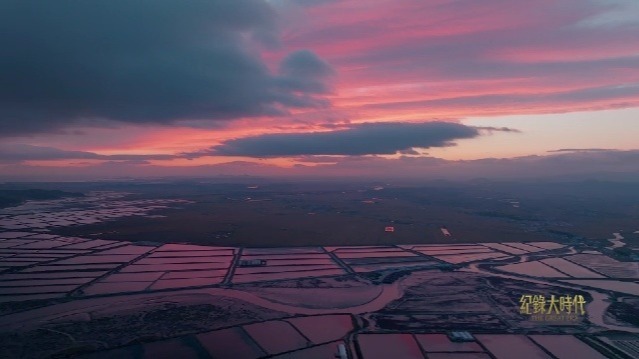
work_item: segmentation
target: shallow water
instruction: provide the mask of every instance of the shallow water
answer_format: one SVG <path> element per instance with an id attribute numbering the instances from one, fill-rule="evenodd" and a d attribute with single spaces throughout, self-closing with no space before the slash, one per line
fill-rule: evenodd
<path id="1" fill-rule="evenodd" d="M 518 255 L 523 254 L 527 254 L 528 252 L 524 250 L 508 246 L 506 243 L 484 243 L 485 246 L 511 254 Z"/>
<path id="2" fill-rule="evenodd" d="M 410 252 L 403 251 L 399 252 L 367 252 L 347 253 L 335 252 L 338 257 L 343 259 L 366 258 L 378 258 L 401 257 L 415 257 L 418 255 Z"/>
<path id="3" fill-rule="evenodd" d="M 332 341 L 340 339 L 353 329 L 353 324 L 350 315 L 324 315 L 322 316 L 300 317 L 287 319 L 287 321 L 291 323 L 296 327 L 309 339 L 316 344 Z"/>
<path id="4" fill-rule="evenodd" d="M 446 334 L 416 334 L 415 337 L 425 352 L 482 352 L 483 350 L 476 342 L 451 342 Z"/>
<path id="5" fill-rule="evenodd" d="M 341 275 L 346 273 L 341 269 L 327 269 L 323 270 L 316 270 L 289 272 L 268 273 L 256 274 L 235 274 L 232 279 L 232 283 L 242 283 L 258 281 L 266 281 L 288 279 L 308 277 L 315 277 L 326 276 Z"/>
<path id="6" fill-rule="evenodd" d="M 568 278 L 568 276 L 545 264 L 538 261 L 531 262 L 527 262 L 507 265 L 503 266 L 495 267 L 495 269 L 511 273 L 526 275 L 535 277 L 550 278 Z"/>
<path id="7" fill-rule="evenodd" d="M 474 335 L 497 359 L 510 359 L 514 358 L 521 359 L 551 359 L 551 357 L 546 354 L 530 340 L 525 335 Z"/>
<path id="8" fill-rule="evenodd" d="M 414 359 L 422 359 L 424 358 L 418 345 L 412 335 L 408 334 L 359 334 L 357 338 L 363 356 L 367 359 L 387 359 L 391 358 Z"/>
<path id="9" fill-rule="evenodd" d="M 583 278 L 605 278 L 605 277 L 586 268 L 566 260 L 562 258 L 549 258 L 539 261 L 545 264 L 551 266 L 572 277 Z"/>
<path id="10" fill-rule="evenodd" d="M 605 359 L 605 357 L 580 340 L 571 335 L 531 335 L 530 338 L 534 341 L 541 345 L 559 359 L 572 359 L 576 358 L 583 359 Z"/>
<path id="11" fill-rule="evenodd" d="M 307 340 L 298 333 L 290 323 L 283 321 L 268 321 L 268 322 L 253 324 L 244 326 L 243 329 L 265 350 L 270 354 L 276 354 L 306 347 Z"/>

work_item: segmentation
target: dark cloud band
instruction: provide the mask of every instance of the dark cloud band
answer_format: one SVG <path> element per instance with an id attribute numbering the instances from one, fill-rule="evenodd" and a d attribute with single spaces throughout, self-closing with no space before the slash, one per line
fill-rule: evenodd
<path id="1" fill-rule="evenodd" d="M 223 120 L 253 116 L 286 114 L 290 108 L 306 108 L 326 106 L 327 102 L 320 96 L 328 91 L 327 78 L 332 72 L 329 66 L 310 51 L 295 51 L 283 59 L 279 72 L 271 72 L 257 53 L 256 46 L 273 46 L 278 40 L 276 12 L 264 0 L 198 0 L 186 1 L 164 0 L 145 1 L 137 0 L 81 1 L 62 0 L 47 2 L 28 0 L 8 0 L 0 2 L 3 20 L 0 26 L 0 46 L 4 54 L 0 57 L 0 136 L 54 131 L 77 124 L 92 125 L 110 120 L 132 123 L 170 124 L 180 120 Z"/>
<path id="2" fill-rule="evenodd" d="M 165 160 L 177 158 L 176 156 L 168 154 L 150 154 L 146 155 L 128 154 L 104 155 L 86 151 L 78 151 L 66 150 L 50 147 L 21 144 L 0 144 L 0 162 L 44 161 L 59 160 L 100 160 L 123 161 Z"/>
<path id="3" fill-rule="evenodd" d="M 451 146 L 455 140 L 480 136 L 478 129 L 460 124 L 444 122 L 427 122 L 425 123 L 367 123 L 353 126 L 347 129 L 327 132 L 268 134 L 231 140 L 213 148 L 207 152 L 212 155 L 235 156 L 268 157 L 310 155 L 356 155 L 379 154 L 394 154 L 401 151 L 407 151 L 413 148 L 425 148 Z"/>

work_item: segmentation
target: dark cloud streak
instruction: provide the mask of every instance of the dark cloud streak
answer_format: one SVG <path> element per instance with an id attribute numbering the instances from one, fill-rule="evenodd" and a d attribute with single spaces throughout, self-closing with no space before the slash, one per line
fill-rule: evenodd
<path id="1" fill-rule="evenodd" d="M 121 161 L 169 160 L 177 157 L 169 154 L 126 154 L 104 155 L 86 151 L 80 151 L 66 150 L 50 147 L 21 144 L 16 144 L 10 145 L 0 145 L 0 162 L 8 162 L 12 163 L 27 161 L 75 160 L 98 160 Z"/>
<path id="2" fill-rule="evenodd" d="M 427 122 L 425 123 L 369 123 L 354 125 L 347 129 L 324 132 L 269 134 L 230 140 L 205 152 L 191 154 L 200 156 L 204 154 L 227 156 L 275 157 L 309 155 L 347 155 L 392 154 L 409 150 L 413 148 L 423 148 L 451 146 L 454 140 L 480 136 L 479 129 L 455 123 L 443 122 Z"/>

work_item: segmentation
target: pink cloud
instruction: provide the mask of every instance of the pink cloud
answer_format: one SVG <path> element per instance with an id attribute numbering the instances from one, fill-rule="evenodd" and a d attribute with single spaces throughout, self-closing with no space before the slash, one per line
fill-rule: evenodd
<path id="1" fill-rule="evenodd" d="M 334 66 L 339 75 L 335 105 L 342 108 L 353 117 L 370 119 L 377 116 L 387 119 L 389 114 L 383 111 L 370 112 L 365 107 L 385 106 L 392 109 L 397 118 L 406 118 L 404 114 L 422 110 L 419 116 L 462 117 L 494 114 L 545 113 L 637 106 L 637 93 L 619 93 L 615 87 L 639 82 L 639 73 L 628 70 L 639 66 L 639 44 L 634 39 L 639 38 L 639 26 L 635 23 L 601 27 L 589 25 L 587 21 L 615 9 L 610 4 L 575 0 L 518 2 L 500 0 L 478 1 L 401 1 L 389 0 L 372 2 L 350 1 L 329 2 L 307 9 L 306 22 L 284 30 L 283 45 L 291 48 L 310 47 Z M 532 96 L 530 100 L 514 100 L 502 95 Z M 585 92 L 600 94 L 579 100 L 579 95 Z M 427 106 L 414 106 L 421 101 Z M 466 103 L 472 98 L 472 106 Z M 608 85 L 611 91 L 603 90 Z"/>

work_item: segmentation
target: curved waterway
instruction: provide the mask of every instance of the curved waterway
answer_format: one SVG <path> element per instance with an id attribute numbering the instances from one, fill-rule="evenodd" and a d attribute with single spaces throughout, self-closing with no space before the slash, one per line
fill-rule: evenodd
<path id="1" fill-rule="evenodd" d="M 342 314 L 346 313 L 355 314 L 378 311 L 385 307 L 388 303 L 401 298 L 403 295 L 403 289 L 400 285 L 401 281 L 392 284 L 379 286 L 381 291 L 373 298 L 361 304 L 334 308 L 318 308 L 304 307 L 301 302 L 300 306 L 271 301 L 258 296 L 254 294 L 242 291 L 220 289 L 216 288 L 205 290 L 207 294 L 230 297 L 242 300 L 268 309 L 295 314 L 311 315 L 328 314 Z M 343 288 L 330 288 L 326 289 L 313 289 L 309 291 L 309 302 L 312 297 L 319 298 L 326 295 L 330 296 L 330 291 L 335 291 L 339 292 Z"/>
<path id="2" fill-rule="evenodd" d="M 609 238 L 608 241 L 612 243 L 612 245 L 606 248 L 610 249 L 614 249 L 624 247 L 626 244 L 621 240 L 626 239 L 621 235 L 622 234 L 617 232 L 612 234 L 614 238 Z"/>
<path id="3" fill-rule="evenodd" d="M 215 297 L 234 298 L 264 308 L 293 315 L 350 314 L 358 314 L 374 312 L 380 310 L 393 301 L 402 298 L 404 290 L 402 283 L 411 276 L 394 283 L 380 286 L 375 296 L 363 295 L 360 304 L 356 304 L 351 300 L 341 306 L 337 303 L 335 308 L 319 308 L 312 303 L 326 296 L 330 296 L 332 292 L 339 292 L 349 288 L 303 289 L 308 291 L 307 307 L 302 303 L 295 305 L 269 300 L 252 293 L 240 290 L 219 288 L 189 289 L 157 293 L 124 294 L 105 297 L 81 299 L 0 317 L 0 331 L 11 331 L 37 328 L 45 324 L 67 318 L 86 317 L 93 312 L 109 312 L 115 315 L 122 312 L 140 310 L 151 303 L 171 302 L 175 303 L 204 302 L 215 303 Z M 590 289 L 578 288 L 591 295 L 592 300 L 586 307 L 590 322 L 603 328 L 635 333 L 639 333 L 639 328 L 625 327 L 604 323 L 605 313 L 610 303 L 608 295 Z M 491 272 L 480 268 L 476 262 L 459 271 L 471 272 L 487 276 L 499 277 L 545 285 L 574 289 L 575 286 L 561 283 Z"/>
<path id="4" fill-rule="evenodd" d="M 607 323 L 604 320 L 606 311 L 611 303 L 608 295 L 591 289 L 579 287 L 579 290 L 590 294 L 593 300 L 585 306 L 588 318 L 591 323 L 609 330 L 615 330 L 635 333 L 639 333 L 639 328 L 619 326 Z M 559 287 L 571 289 L 575 289 L 575 285 L 570 285 L 558 282 L 553 282 L 530 278 L 498 273 L 494 273 L 480 268 L 478 263 L 471 263 L 468 268 L 460 269 L 460 271 L 471 272 L 489 276 L 505 278 L 521 281 L 526 281 L 532 283 Z"/>
<path id="5" fill-rule="evenodd" d="M 0 331 L 10 331 L 36 328 L 44 324 L 67 318 L 81 317 L 93 312 L 110 312 L 114 314 L 122 312 L 144 308 L 145 303 L 160 302 L 180 302 L 187 303 L 195 299 L 199 303 L 208 301 L 214 304 L 214 297 L 224 297 L 237 299 L 264 308 L 296 315 L 345 314 L 343 313 L 356 314 L 378 311 L 383 308 L 389 303 L 403 296 L 403 289 L 400 281 L 392 284 L 379 286 L 380 290 L 375 297 L 364 297 L 361 304 L 332 308 L 320 308 L 304 307 L 303 302 L 298 306 L 268 300 L 251 293 L 234 289 L 212 288 L 182 290 L 169 292 L 134 294 L 82 299 L 4 316 L 0 318 Z M 330 295 L 330 291 L 339 291 L 343 288 L 328 288 L 326 289 L 314 289 L 308 292 L 309 301 L 313 298 L 317 300 L 323 296 Z"/>

